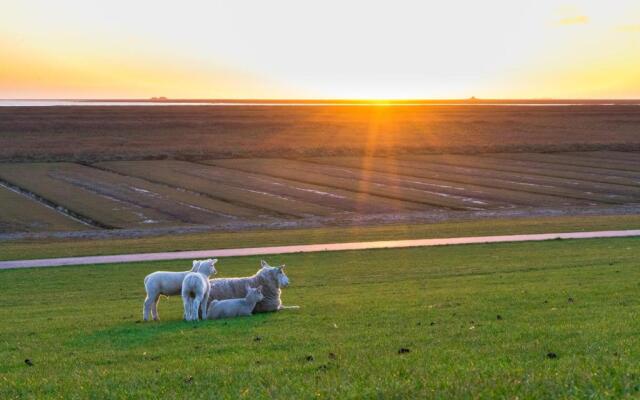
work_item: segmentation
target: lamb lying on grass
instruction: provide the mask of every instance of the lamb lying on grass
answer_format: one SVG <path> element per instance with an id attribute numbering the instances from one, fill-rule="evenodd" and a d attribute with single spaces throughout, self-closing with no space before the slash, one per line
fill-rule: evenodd
<path id="1" fill-rule="evenodd" d="M 155 320 L 159 319 L 157 308 L 160 296 L 161 295 L 169 296 L 174 295 L 180 295 L 183 281 L 187 274 L 197 271 L 201 264 L 209 265 L 211 269 L 210 275 L 216 272 L 214 265 L 219 260 L 215 259 L 210 259 L 206 260 L 194 260 L 192 268 L 190 271 L 177 272 L 159 271 L 147 275 L 144 280 L 145 289 L 147 294 L 144 304 L 143 311 L 143 320 L 148 322 L 150 312 Z"/>
<path id="2" fill-rule="evenodd" d="M 258 302 L 264 299 L 264 295 L 262 293 L 262 287 L 253 288 L 246 286 L 246 294 L 245 298 L 230 299 L 224 300 L 213 300 L 210 305 L 206 315 L 207 319 L 212 319 L 228 318 L 240 316 L 251 316 L 254 308 Z"/>
<path id="3" fill-rule="evenodd" d="M 184 308 L 184 319 L 187 321 L 197 321 L 199 318 L 199 311 L 201 311 L 202 318 L 206 320 L 209 294 L 210 289 L 209 276 L 216 271 L 211 264 L 202 261 L 198 266 L 196 271 L 188 273 L 185 277 L 182 284 L 181 292 Z"/>
<path id="4" fill-rule="evenodd" d="M 219 278 L 210 280 L 211 284 L 211 289 L 209 297 L 210 302 L 213 300 L 221 300 L 243 298 L 247 295 L 247 287 L 255 287 L 262 286 L 263 299 L 257 303 L 253 311 L 255 313 L 276 311 L 287 308 L 299 308 L 296 306 L 291 306 L 287 307 L 282 305 L 281 297 L 281 288 L 288 286 L 289 280 L 284 271 L 285 266 L 275 267 L 270 266 L 262 259 L 260 269 L 254 276 L 238 278 Z"/>

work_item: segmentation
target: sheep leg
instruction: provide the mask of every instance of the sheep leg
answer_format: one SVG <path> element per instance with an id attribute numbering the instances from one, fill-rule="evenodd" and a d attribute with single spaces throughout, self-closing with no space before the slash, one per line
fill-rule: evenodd
<path id="1" fill-rule="evenodd" d="M 153 301 L 152 297 L 147 294 L 147 296 L 145 299 L 143 309 L 143 319 L 144 321 L 148 321 L 150 312 L 151 312 L 154 301 Z"/>
<path id="2" fill-rule="evenodd" d="M 207 306 L 208 308 L 207 302 L 208 304 L 206 297 L 205 298 L 201 303 L 200 306 L 200 310 L 202 315 L 201 319 L 204 320 L 208 319 L 207 318 Z"/>
<path id="3" fill-rule="evenodd" d="M 194 299 L 193 303 L 192 304 L 192 320 L 197 321 L 199 320 L 199 314 L 200 302 L 198 299 Z"/>
<path id="4" fill-rule="evenodd" d="M 183 299 L 184 313 L 183 317 L 185 321 L 189 321 L 190 320 L 191 308 L 191 301 L 189 297 L 184 297 Z"/>
<path id="5" fill-rule="evenodd" d="M 159 319 L 159 317 L 157 309 L 158 304 L 160 299 L 160 295 L 158 294 L 152 303 L 151 310 L 154 321 L 158 321 Z"/>

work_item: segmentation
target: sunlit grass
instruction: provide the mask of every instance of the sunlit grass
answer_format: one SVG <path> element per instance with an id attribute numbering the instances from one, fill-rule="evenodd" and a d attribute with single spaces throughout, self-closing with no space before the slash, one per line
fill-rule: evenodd
<path id="1" fill-rule="evenodd" d="M 488 245 L 288 255 L 274 258 L 288 265 L 292 286 L 284 291 L 284 303 L 300 305 L 301 310 L 189 325 L 181 321 L 181 301 L 175 297 L 160 302 L 161 323 L 139 323 L 143 298 L 142 277 L 152 270 L 177 267 L 175 262 L 0 271 L 0 398 L 127 398 L 152 397 L 175 398 L 423 398 L 427 397 L 614 398 L 638 396 L 639 386 L 637 318 L 640 307 L 638 299 L 638 238 Z M 258 258 L 221 259 L 219 271 L 225 276 L 249 274 L 257 268 Z"/>

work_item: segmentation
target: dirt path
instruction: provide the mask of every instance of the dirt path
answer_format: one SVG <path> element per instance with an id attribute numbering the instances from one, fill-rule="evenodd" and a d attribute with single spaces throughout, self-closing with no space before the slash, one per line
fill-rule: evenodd
<path id="1" fill-rule="evenodd" d="M 7 261 L 0 262 L 0 269 L 28 268 L 41 267 L 52 267 L 70 265 L 83 265 L 168 260 L 187 259 L 198 259 L 214 257 L 248 256 L 314 252 L 376 249 L 389 248 L 423 247 L 449 245 L 535 241 L 539 241 L 559 239 L 578 239 L 624 237 L 640 236 L 640 230 L 621 230 L 619 231 L 604 231 L 534 234 L 468 237 L 407 240 L 319 244 L 246 248 L 207 250 L 132 254 L 97 256 Z"/>

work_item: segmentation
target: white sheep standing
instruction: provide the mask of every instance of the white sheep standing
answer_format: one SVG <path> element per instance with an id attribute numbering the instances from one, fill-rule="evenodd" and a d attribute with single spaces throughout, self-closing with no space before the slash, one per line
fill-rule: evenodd
<path id="1" fill-rule="evenodd" d="M 262 286 L 258 286 L 257 288 L 252 288 L 246 285 L 246 294 L 245 298 L 241 298 L 222 300 L 213 300 L 209 306 L 206 316 L 207 319 L 212 319 L 228 318 L 240 316 L 250 316 L 257 303 L 265 298 L 262 292 Z"/>
<path id="2" fill-rule="evenodd" d="M 157 307 L 159 301 L 160 295 L 168 296 L 181 294 L 182 284 L 186 275 L 197 270 L 202 263 L 210 266 L 212 275 L 216 272 L 214 265 L 219 261 L 216 259 L 209 259 L 207 260 L 194 260 L 190 271 L 175 272 L 167 271 L 157 271 L 146 276 L 144 280 L 144 284 L 147 295 L 144 302 L 143 313 L 143 320 L 148 322 L 150 313 L 155 321 L 159 319 Z"/>
<path id="3" fill-rule="evenodd" d="M 288 286 L 289 280 L 284 271 L 285 265 L 277 267 L 272 267 L 263 260 L 261 262 L 261 269 L 253 276 L 237 278 L 218 278 L 210 280 L 211 284 L 211 289 L 209 297 L 209 301 L 216 300 L 222 300 L 240 298 L 244 298 L 247 293 L 247 286 L 252 287 L 262 286 L 263 299 L 257 303 L 253 311 L 255 313 L 276 311 L 287 308 L 300 308 L 297 306 L 283 306 L 281 299 L 281 288 Z"/>
<path id="4" fill-rule="evenodd" d="M 202 318 L 206 320 L 210 286 L 209 277 L 215 270 L 212 264 L 201 262 L 195 272 L 189 272 L 185 277 L 182 284 L 181 292 L 184 308 L 184 319 L 187 321 L 197 321 L 199 318 L 199 311 L 201 311 Z"/>

